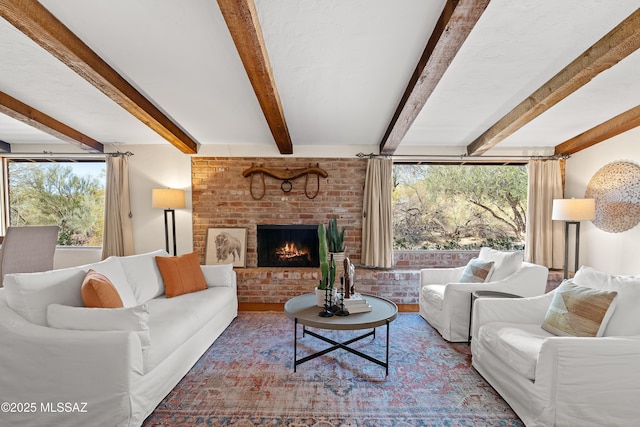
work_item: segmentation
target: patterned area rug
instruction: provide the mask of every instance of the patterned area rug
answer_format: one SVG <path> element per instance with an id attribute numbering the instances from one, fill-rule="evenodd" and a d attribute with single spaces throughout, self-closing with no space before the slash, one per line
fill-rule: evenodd
<path id="1" fill-rule="evenodd" d="M 192 426 L 313 426 L 317 427 L 348 426 L 445 426 L 449 427 L 524 426 L 519 419 L 502 399 L 470 365 L 470 352 L 468 344 L 448 344 L 416 313 L 400 313 L 390 327 L 390 374 L 386 377 L 384 368 L 343 350 L 335 351 L 302 364 L 293 373 L 293 323 L 282 313 L 240 313 L 238 317 L 148 418 L 143 426 L 183 427 Z M 377 329 L 376 339 L 369 337 L 352 345 L 356 349 L 384 361 L 386 341 L 385 326 Z M 326 348 L 327 344 L 309 335 L 302 337 L 299 329 L 298 358 Z M 335 331 L 313 330 L 338 341 L 344 341 L 358 334 L 351 331 Z"/>

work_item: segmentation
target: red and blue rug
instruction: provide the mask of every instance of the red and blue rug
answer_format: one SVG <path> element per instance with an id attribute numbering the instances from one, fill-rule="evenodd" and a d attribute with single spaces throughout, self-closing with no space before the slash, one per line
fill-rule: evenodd
<path id="1" fill-rule="evenodd" d="M 293 323 L 282 313 L 253 313 L 242 313 L 208 350 L 191 370 L 145 421 L 144 427 L 234 426 L 241 427 L 259 426 L 328 427 L 336 426 L 398 427 L 421 426 L 447 427 L 524 426 L 504 401 L 471 366 L 469 345 L 448 343 L 416 313 L 400 313 L 390 327 L 390 375 L 386 377 L 384 368 L 341 349 L 302 364 L 293 373 Z M 367 338 L 354 344 L 354 348 L 383 360 L 385 356 L 386 335 L 384 327 L 378 329 L 376 338 Z M 309 335 L 302 338 L 299 329 L 298 358 L 326 348 L 327 344 Z M 352 331 L 324 331 L 319 332 L 341 342 L 355 335 Z"/>

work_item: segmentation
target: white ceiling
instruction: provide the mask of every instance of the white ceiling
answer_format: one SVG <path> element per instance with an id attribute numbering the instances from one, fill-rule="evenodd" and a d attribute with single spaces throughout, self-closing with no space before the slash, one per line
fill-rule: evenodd
<path id="1" fill-rule="evenodd" d="M 295 153 L 309 146 L 355 146 L 376 152 L 444 5 L 444 0 L 254 0 Z M 202 146 L 276 146 L 217 3 L 213 0 L 64 0 L 40 0 L 45 7 Z M 480 135 L 639 7 L 640 0 L 519 0 L 492 0 L 402 141 L 397 152 L 409 154 L 443 153 L 459 154 Z M 0 90 L 103 143 L 125 148 L 127 144 L 170 144 L 4 20 L 0 18 Z M 556 145 L 640 104 L 640 54 L 638 50 L 500 143 L 497 148 L 529 153 L 533 150 L 551 152 Z M 20 143 L 59 144 L 60 140 L 0 113 L 0 140 L 11 143 L 13 151 L 20 151 Z"/>

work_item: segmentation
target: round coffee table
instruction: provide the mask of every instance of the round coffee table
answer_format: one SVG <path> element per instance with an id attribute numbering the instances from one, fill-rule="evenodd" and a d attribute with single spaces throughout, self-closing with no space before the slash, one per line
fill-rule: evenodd
<path id="1" fill-rule="evenodd" d="M 347 316 L 322 317 L 318 314 L 323 310 L 316 305 L 316 294 L 305 294 L 293 298 L 285 303 L 284 310 L 287 317 L 294 321 L 294 373 L 298 365 L 337 349 L 343 349 L 381 366 L 385 367 L 387 376 L 389 364 L 389 323 L 396 319 L 398 311 L 396 304 L 384 298 L 368 295 L 362 295 L 372 309 L 368 312 L 351 314 Z M 381 361 L 352 348 L 348 345 L 372 335 L 375 340 L 375 328 L 386 324 L 386 356 L 385 361 Z M 297 360 L 297 336 L 298 324 L 303 324 L 303 335 L 308 334 L 332 345 L 332 347 Z M 309 327 L 331 330 L 359 330 L 372 328 L 372 331 L 365 334 L 341 343 L 335 341 L 307 329 Z"/>

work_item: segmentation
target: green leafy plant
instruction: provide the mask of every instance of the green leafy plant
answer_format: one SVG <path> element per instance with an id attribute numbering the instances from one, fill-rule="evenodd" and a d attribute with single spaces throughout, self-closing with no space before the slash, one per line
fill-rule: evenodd
<path id="1" fill-rule="evenodd" d="M 332 288 L 333 282 L 329 282 L 329 264 L 328 255 L 327 240 L 326 229 L 324 224 L 319 224 L 318 227 L 319 251 L 319 256 L 321 273 L 321 277 L 320 281 L 318 285 L 318 289 L 323 289 Z"/>
<path id="2" fill-rule="evenodd" d="M 340 252 L 344 252 L 344 242 L 345 230 L 344 226 L 339 232 L 337 224 L 337 218 L 333 217 L 329 222 L 328 228 L 328 232 L 329 252 L 337 253 Z"/>

